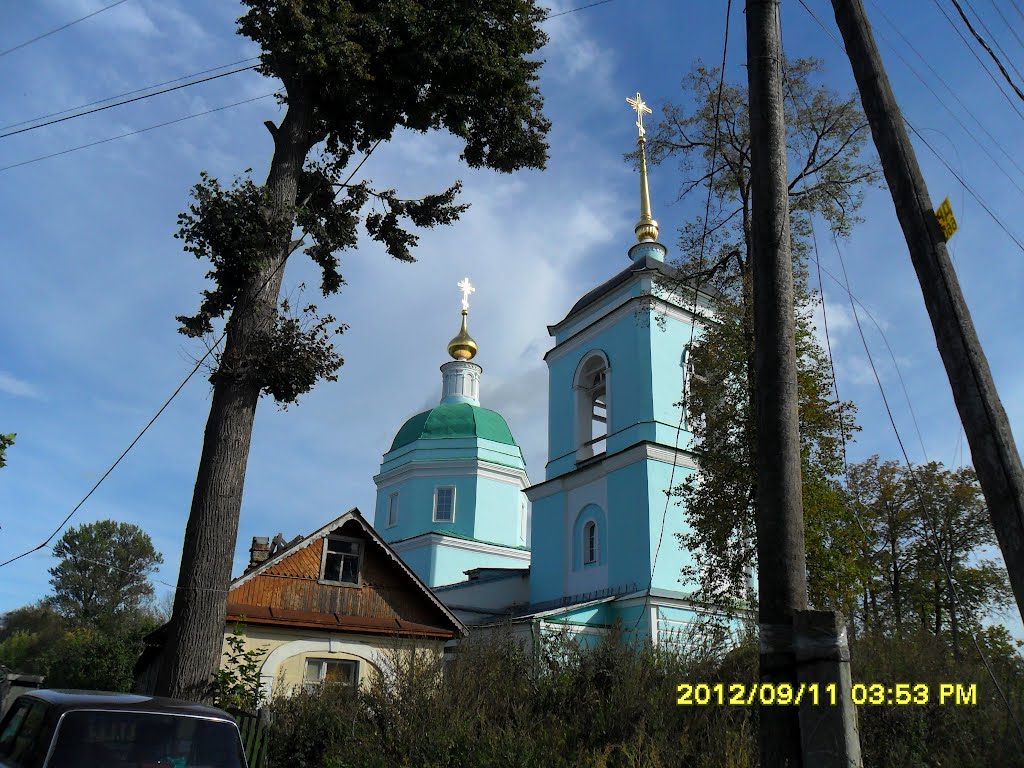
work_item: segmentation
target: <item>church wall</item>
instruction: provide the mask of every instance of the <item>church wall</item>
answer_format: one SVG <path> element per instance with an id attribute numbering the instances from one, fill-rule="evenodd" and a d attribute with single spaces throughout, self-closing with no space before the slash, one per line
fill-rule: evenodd
<path id="1" fill-rule="evenodd" d="M 646 491 L 648 484 L 645 461 L 639 461 L 608 474 L 610 521 L 609 537 L 613 548 L 609 551 L 610 567 L 610 586 L 627 587 L 634 589 L 646 589 L 650 576 L 650 529 L 649 518 L 653 513 Z"/>
<path id="2" fill-rule="evenodd" d="M 533 533 L 531 545 L 530 599 L 533 604 L 556 598 L 565 594 L 565 551 L 567 543 L 567 533 L 564 523 L 566 514 L 565 494 L 554 494 L 533 502 Z"/>
<path id="3" fill-rule="evenodd" d="M 486 553 L 443 544 L 436 547 L 432 560 L 431 578 L 427 583 L 431 586 L 443 586 L 467 580 L 465 571 L 481 567 L 500 567 L 517 568 L 524 567 L 525 563 L 521 560 L 503 556 L 496 553 Z"/>
<path id="4" fill-rule="evenodd" d="M 524 546 L 525 542 L 520 537 L 520 520 L 523 513 L 522 504 L 524 497 L 518 485 L 482 477 L 476 480 L 476 509 L 474 537 L 479 540 L 511 546 Z"/>
<path id="5" fill-rule="evenodd" d="M 676 504 L 677 497 L 669 498 L 667 515 L 665 513 L 665 490 L 680 483 L 695 470 L 677 464 L 673 473 L 672 462 L 648 460 L 645 467 L 648 479 L 648 495 L 651 514 L 649 540 L 651 562 L 654 562 L 654 552 L 661 535 L 661 546 L 658 552 L 652 584 L 655 589 L 681 590 L 690 591 L 693 587 L 684 585 L 679 581 L 682 567 L 693 563 L 692 555 L 680 545 L 677 534 L 688 531 L 682 507 Z M 662 534 L 662 519 L 663 513 L 665 520 Z"/>

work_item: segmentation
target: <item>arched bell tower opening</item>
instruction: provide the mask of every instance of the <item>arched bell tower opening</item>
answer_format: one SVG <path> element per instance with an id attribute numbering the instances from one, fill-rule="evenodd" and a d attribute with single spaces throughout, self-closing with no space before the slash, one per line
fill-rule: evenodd
<path id="1" fill-rule="evenodd" d="M 573 386 L 575 399 L 575 441 L 577 462 L 584 461 L 606 452 L 607 437 L 611 430 L 610 393 L 611 386 L 609 361 L 603 351 L 595 350 L 582 358 L 577 368 Z"/>

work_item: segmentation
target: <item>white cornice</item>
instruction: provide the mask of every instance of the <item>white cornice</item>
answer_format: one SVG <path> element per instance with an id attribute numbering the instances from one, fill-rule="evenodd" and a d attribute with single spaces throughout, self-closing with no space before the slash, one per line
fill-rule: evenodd
<path id="1" fill-rule="evenodd" d="M 484 554 L 499 555 L 524 562 L 529 564 L 531 557 L 530 551 L 501 545 L 429 532 L 411 538 L 396 542 L 391 545 L 395 552 L 402 554 L 433 546 L 441 546 Z"/>
<path id="2" fill-rule="evenodd" d="M 525 471 L 499 464 L 478 459 L 455 459 L 453 460 L 435 460 L 413 461 L 374 476 L 373 481 L 378 487 L 417 477 L 436 477 L 440 475 L 466 476 L 472 475 L 507 483 L 517 483 L 521 491 L 529 486 L 529 478 Z"/>
<path id="3" fill-rule="evenodd" d="M 600 317 L 555 346 L 545 354 L 544 359 L 549 363 L 591 341 L 604 330 L 618 322 L 625 316 L 650 309 L 664 316 L 686 323 L 691 323 L 695 316 L 699 323 L 710 319 L 710 313 L 703 307 L 699 308 L 696 316 L 692 313 L 652 294 L 645 294 L 640 296 L 632 296 L 606 315 Z"/>
<path id="4" fill-rule="evenodd" d="M 582 468 L 543 482 L 526 489 L 528 500 L 534 502 L 559 492 L 568 491 L 583 486 L 626 466 L 642 460 L 653 460 L 670 464 L 674 461 L 676 466 L 691 469 L 697 469 L 696 457 L 692 452 L 645 441 Z"/>

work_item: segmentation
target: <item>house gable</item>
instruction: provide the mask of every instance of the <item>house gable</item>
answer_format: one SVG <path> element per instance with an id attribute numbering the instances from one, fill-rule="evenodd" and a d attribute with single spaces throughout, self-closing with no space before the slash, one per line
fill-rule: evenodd
<path id="1" fill-rule="evenodd" d="M 465 628 L 364 520 L 357 509 L 353 509 L 312 534 L 300 540 L 233 582 L 228 597 L 228 621 L 340 631 L 437 637 L 455 637 L 465 632 Z M 322 581 L 321 574 L 326 540 L 333 535 L 361 542 L 360 575 L 358 586 Z"/>

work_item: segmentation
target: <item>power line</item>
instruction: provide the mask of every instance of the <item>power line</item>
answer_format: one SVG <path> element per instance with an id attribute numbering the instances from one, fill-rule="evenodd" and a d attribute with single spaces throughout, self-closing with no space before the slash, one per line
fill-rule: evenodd
<path id="1" fill-rule="evenodd" d="M 214 67 L 172 79 L 83 104 L 18 122 L 0 126 L 0 130 L 6 130 L 62 115 L 99 104 L 151 90 L 169 84 L 191 79 L 201 75 L 258 60 L 260 57 L 252 57 Z"/>
<path id="2" fill-rule="evenodd" d="M 978 42 L 986 51 L 996 64 L 1004 78 L 1013 89 L 1019 98 L 1024 102 L 1024 94 L 1015 82 L 1013 81 L 1002 62 L 983 37 L 977 32 L 965 13 L 958 0 L 950 0 L 969 30 Z"/>
<path id="3" fill-rule="evenodd" d="M 1024 245 L 1008 228 L 1003 222 L 974 190 L 970 187 L 960 174 L 956 172 L 948 162 L 917 130 L 904 115 L 904 120 L 910 129 L 949 171 L 963 187 L 982 207 L 989 216 L 1020 249 L 1024 252 Z M 826 33 L 841 49 L 845 51 L 845 47 L 810 7 L 806 4 L 805 0 L 797 0 L 800 4 Z M 1012 102 L 1010 102 L 1016 111 L 1024 117 Z M 984 70 L 991 76 L 990 72 L 986 69 Z"/>
<path id="4" fill-rule="evenodd" d="M 17 45 L 13 47 L 0 52 L 1 57 L 20 49 L 81 22 L 113 8 L 127 1 L 128 0 L 116 0 L 116 1 L 93 12 L 65 24 L 40 35 Z"/>
<path id="5" fill-rule="evenodd" d="M 1016 104 L 1005 91 L 1002 85 L 996 77 L 989 69 L 959 28 L 944 8 L 940 5 L 939 0 L 933 0 L 934 4 L 960 38 L 965 46 L 982 68 L 996 86 L 1002 96 L 1018 115 L 1024 121 L 1024 115 Z"/>
<path id="6" fill-rule="evenodd" d="M 83 149 L 139 134 L 162 127 L 182 122 L 191 119 L 270 97 L 276 94 L 268 93 L 259 96 L 225 105 L 201 112 L 192 114 L 179 118 L 125 133 L 92 142 L 6 166 L 0 167 L 0 172 L 23 166 L 70 153 Z"/>
<path id="7" fill-rule="evenodd" d="M 242 72 L 255 69 L 257 65 L 253 65 L 213 75 L 197 80 L 184 83 L 151 93 L 138 96 L 70 115 L 0 134 L 0 139 L 5 138 L 37 129 L 109 109 L 121 106 L 195 85 Z"/>
<path id="8" fill-rule="evenodd" d="M 872 0 L 872 5 L 909 48 L 928 69 L 936 80 L 945 88 L 945 92 L 952 97 L 965 113 L 971 117 L 974 123 L 1001 152 L 1003 156 L 1020 174 L 1024 175 L 1024 168 L 988 130 L 975 114 L 961 99 L 958 94 L 903 33 L 899 26 L 892 21 L 881 6 Z M 960 118 L 949 106 L 947 102 L 901 53 L 898 48 L 890 42 L 880 33 L 879 35 L 889 46 L 898 58 L 934 97 L 937 101 L 960 126 L 968 137 L 988 156 L 998 170 L 1024 195 L 1024 190 L 1017 180 L 980 140 L 974 132 L 966 126 Z"/>
<path id="9" fill-rule="evenodd" d="M 963 0 L 964 4 L 974 15 L 982 28 L 992 41 L 996 49 L 1008 62 L 1010 67 L 1018 79 L 1024 79 L 1024 77 L 1010 56 L 1006 52 L 995 33 L 990 29 L 984 18 L 968 0 Z"/>
<path id="10" fill-rule="evenodd" d="M 565 15 L 612 2 L 612 0 L 598 0 L 598 2 L 594 2 L 589 4 L 546 16 L 544 20 L 548 20 Z"/>
<path id="11" fill-rule="evenodd" d="M 47 546 L 51 541 L 113 471 L 165 410 L 226 337 L 229 323 L 225 323 L 223 331 L 191 370 L 127 447 L 46 539 L 37 545 L 7 560 L 0 563 L 0 569 Z M 298 248 L 302 241 L 298 245 L 294 245 L 269 274 L 258 290 L 251 294 L 250 302 L 263 291 L 288 260 L 288 256 Z M 342 187 L 348 184 L 370 156 L 384 140 L 380 139 L 368 150 L 343 183 Z"/>
<path id="12" fill-rule="evenodd" d="M 998 0 L 990 0 L 991 4 L 1000 18 L 1009 30 L 1011 34 L 1022 48 L 1024 48 L 1024 41 L 1020 36 L 1000 9 Z"/>

